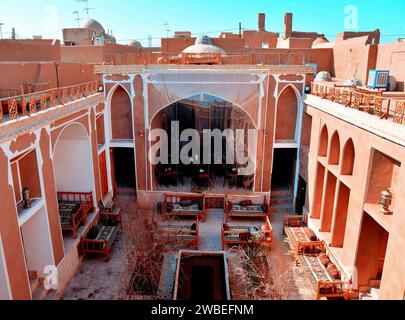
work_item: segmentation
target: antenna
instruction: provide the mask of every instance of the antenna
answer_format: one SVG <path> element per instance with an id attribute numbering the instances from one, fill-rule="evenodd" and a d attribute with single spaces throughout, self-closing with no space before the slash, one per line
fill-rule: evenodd
<path id="1" fill-rule="evenodd" d="M 75 21 L 77 21 L 78 27 L 79 29 L 80 27 L 80 21 L 84 19 L 82 18 L 80 18 L 79 11 L 77 11 L 77 10 L 72 13 L 72 14 L 76 15 Z"/>
<path id="2" fill-rule="evenodd" d="M 148 35 L 148 47 L 152 47 L 152 35 Z"/>
<path id="3" fill-rule="evenodd" d="M 90 8 L 89 5 L 89 0 L 76 0 L 76 2 L 80 2 L 85 3 L 86 7 L 82 9 L 86 12 L 87 16 L 87 19 L 89 19 L 89 11 L 91 10 L 95 10 L 95 8 Z"/>
<path id="4" fill-rule="evenodd" d="M 5 23 L 0 23 L 0 39 L 3 39 L 2 27 L 4 24 Z"/>
<path id="5" fill-rule="evenodd" d="M 166 31 L 167 35 L 166 39 L 167 38 L 169 38 L 169 33 L 173 30 L 170 30 L 169 26 L 170 28 L 170 26 L 169 22 L 165 22 L 162 26 L 166 29 L 163 29 Z"/>

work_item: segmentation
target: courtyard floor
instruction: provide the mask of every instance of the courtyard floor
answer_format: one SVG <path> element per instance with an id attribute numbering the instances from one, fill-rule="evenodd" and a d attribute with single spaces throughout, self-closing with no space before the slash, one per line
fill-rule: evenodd
<path id="1" fill-rule="evenodd" d="M 125 242 L 125 238 L 122 233 L 116 241 L 109 261 L 105 262 L 102 257 L 88 257 L 80 266 L 64 291 L 59 298 L 67 300 L 113 300 L 128 299 L 127 290 L 129 279 L 125 268 L 128 263 Z M 313 290 L 303 270 L 295 265 L 293 255 L 285 238 L 282 233 L 282 220 L 283 214 L 277 213 L 271 216 L 271 221 L 274 232 L 273 245 L 266 254 L 266 258 L 274 277 L 282 276 L 283 288 L 283 296 L 279 299 L 304 300 L 314 299 Z M 221 210 L 208 210 L 207 215 L 207 221 L 200 224 L 200 234 L 199 251 L 221 251 L 221 226 L 224 220 L 225 213 Z M 163 261 L 161 283 L 158 289 L 162 292 L 161 298 L 169 298 L 175 270 L 176 252 L 167 255 Z M 145 210 L 137 207 L 132 196 L 119 195 L 114 203 L 120 208 L 124 215 L 124 222 L 144 216 Z M 262 221 L 233 219 L 229 223 L 245 225 L 261 225 Z M 146 215 L 154 215 L 154 219 L 160 219 L 157 215 L 148 211 Z M 144 297 L 130 297 L 133 299 L 143 299 Z M 224 249 L 228 251 L 233 248 L 227 247 Z M 234 292 L 235 297 L 240 296 Z"/>

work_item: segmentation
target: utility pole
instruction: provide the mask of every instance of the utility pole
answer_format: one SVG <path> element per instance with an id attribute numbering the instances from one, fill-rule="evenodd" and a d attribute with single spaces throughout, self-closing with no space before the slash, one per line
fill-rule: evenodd
<path id="1" fill-rule="evenodd" d="M 243 23 L 239 22 L 239 35 L 240 39 L 242 36 L 242 24 Z"/>
<path id="2" fill-rule="evenodd" d="M 0 39 L 3 39 L 2 27 L 4 24 L 5 23 L 0 23 Z"/>
<path id="3" fill-rule="evenodd" d="M 80 21 L 84 19 L 82 18 L 80 18 L 79 11 L 74 11 L 73 14 L 76 15 L 75 21 L 77 21 L 78 27 L 79 29 L 80 27 Z"/>

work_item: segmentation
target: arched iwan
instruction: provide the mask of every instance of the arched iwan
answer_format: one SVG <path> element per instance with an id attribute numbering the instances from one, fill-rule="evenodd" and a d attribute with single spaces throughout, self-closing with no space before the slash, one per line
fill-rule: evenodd
<path id="1" fill-rule="evenodd" d="M 296 137 L 296 133 L 298 114 L 299 109 L 298 106 L 298 102 L 299 100 L 296 92 L 290 84 L 283 89 L 278 98 L 277 106 L 276 123 L 276 135 L 275 137 L 276 141 L 280 141 L 287 140 L 294 141 Z"/>

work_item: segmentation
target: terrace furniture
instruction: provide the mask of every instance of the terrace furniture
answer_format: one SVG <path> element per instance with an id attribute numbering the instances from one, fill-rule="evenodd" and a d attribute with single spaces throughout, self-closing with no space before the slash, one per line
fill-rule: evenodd
<path id="1" fill-rule="evenodd" d="M 108 213 L 103 214 L 105 215 L 99 215 L 97 220 L 95 224 L 85 233 L 81 240 L 81 248 L 84 259 L 88 253 L 100 254 L 104 256 L 104 260 L 108 261 L 114 243 L 118 235 L 119 231 L 121 227 L 121 214 L 117 215 L 112 215 Z"/>
<path id="2" fill-rule="evenodd" d="M 93 209 L 93 198 L 92 193 L 68 192 L 58 192 L 57 194 L 59 210 L 61 225 L 63 231 L 72 231 L 75 239 L 77 237 L 77 233 L 78 229 L 82 224 L 86 224 L 88 215 Z"/>
<path id="3" fill-rule="evenodd" d="M 306 226 L 307 220 L 307 216 L 285 215 L 283 218 L 283 231 L 287 236 L 291 247 L 294 251 L 295 255 L 296 264 L 301 266 L 304 270 L 316 294 L 316 299 L 327 298 L 343 298 L 348 300 L 350 296 L 350 283 L 342 281 L 341 276 L 342 273 L 337 265 L 333 263 L 326 253 L 327 249 L 325 242 L 318 240 L 313 232 Z"/>
<path id="4" fill-rule="evenodd" d="M 206 221 L 205 198 L 205 194 L 165 194 L 162 204 L 159 208 L 161 212 L 163 222 L 166 216 L 189 217 L 197 217 L 202 221 Z"/>
<path id="5" fill-rule="evenodd" d="M 324 242 L 312 242 L 308 243 L 301 243 L 300 245 L 299 252 L 297 252 L 297 260 L 305 272 L 309 280 L 315 291 L 317 301 L 323 298 L 343 298 L 346 300 L 350 300 L 351 288 L 351 283 L 342 280 L 341 275 L 342 273 L 336 263 L 335 265 L 326 253 L 326 246 Z"/>
<path id="6" fill-rule="evenodd" d="M 300 243 L 315 243 L 319 242 L 319 240 L 311 229 L 307 227 L 307 223 L 308 215 L 283 215 L 283 235 L 287 235 L 288 238 L 294 250 Z"/>
<path id="7" fill-rule="evenodd" d="M 199 222 L 197 218 L 195 223 L 187 225 L 183 224 L 169 225 L 165 225 L 159 226 L 157 230 L 151 234 L 154 241 L 161 244 L 183 244 L 189 247 L 194 248 L 198 251 L 199 241 Z"/>
<path id="8" fill-rule="evenodd" d="M 227 195 L 226 200 L 226 222 L 228 222 L 230 217 L 234 217 L 255 218 L 255 217 L 262 218 L 270 217 L 270 206 L 266 196 L 262 195 L 257 196 L 233 195 Z"/>
<path id="9" fill-rule="evenodd" d="M 268 217 L 266 217 L 264 225 L 259 229 L 255 227 L 249 226 L 240 226 L 230 225 L 225 222 L 222 226 L 221 232 L 222 246 L 223 251 L 226 245 L 231 245 L 250 244 L 256 242 L 262 244 L 272 245 L 273 235 L 273 230 L 272 226 Z"/>

